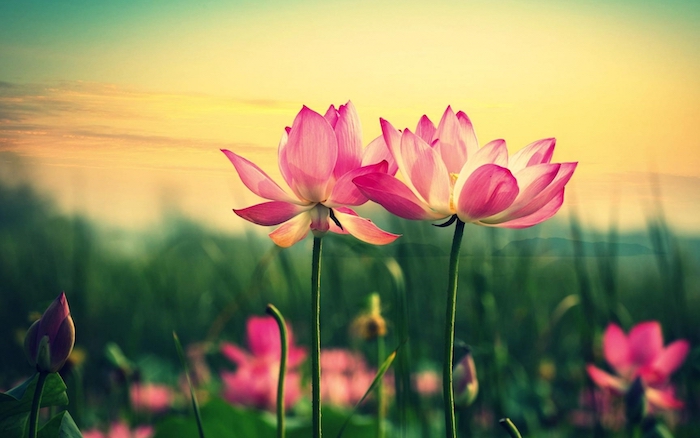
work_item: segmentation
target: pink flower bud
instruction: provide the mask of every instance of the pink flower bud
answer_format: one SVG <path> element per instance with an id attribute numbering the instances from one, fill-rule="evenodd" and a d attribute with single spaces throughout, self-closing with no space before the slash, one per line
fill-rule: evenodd
<path id="1" fill-rule="evenodd" d="M 466 406 L 471 405 L 478 395 L 478 381 L 474 362 L 470 349 L 466 353 L 460 361 L 456 363 L 453 369 L 453 386 L 455 394 L 455 405 Z"/>
<path id="2" fill-rule="evenodd" d="M 75 340 L 75 329 L 64 291 L 52 303 L 40 318 L 28 330 L 25 339 L 25 351 L 30 363 L 42 372 L 58 372 L 68 358 L 73 348 Z"/>

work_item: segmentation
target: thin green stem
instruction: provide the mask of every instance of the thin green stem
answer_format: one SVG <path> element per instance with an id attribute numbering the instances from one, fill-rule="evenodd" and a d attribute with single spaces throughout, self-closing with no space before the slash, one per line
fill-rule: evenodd
<path id="1" fill-rule="evenodd" d="M 205 438 L 204 430 L 198 401 L 196 396 L 196 392 L 192 383 L 190 376 L 189 368 L 182 347 L 180 340 L 175 331 L 173 331 L 173 338 L 179 358 L 184 370 L 186 379 L 190 392 L 191 402 L 198 428 L 199 438 Z"/>
<path id="2" fill-rule="evenodd" d="M 453 369 L 454 333 L 455 322 L 459 259 L 461 244 L 465 223 L 457 218 L 450 256 L 449 266 L 445 329 L 445 337 L 443 371 L 443 392 L 445 416 L 445 436 L 448 438 L 456 438 L 456 422 L 454 406 Z"/>
<path id="3" fill-rule="evenodd" d="M 285 434 L 285 416 L 284 393 L 284 388 L 288 354 L 288 333 L 284 318 L 277 308 L 273 304 L 268 304 L 265 312 L 272 316 L 276 321 L 279 329 L 281 344 L 281 354 L 279 372 L 277 394 L 277 438 L 284 438 Z"/>
<path id="4" fill-rule="evenodd" d="M 313 438 L 319 438 L 322 436 L 321 417 L 321 405 L 320 382 L 321 371 L 320 368 L 320 284 L 322 244 L 321 237 L 314 236 L 313 244 L 312 267 L 312 342 L 311 355 L 312 371 L 311 375 L 312 379 L 312 422 Z"/>
<path id="5" fill-rule="evenodd" d="M 377 387 L 377 402 L 378 406 L 377 417 L 377 438 L 384 438 L 385 434 L 384 420 L 385 418 L 385 395 L 383 379 L 381 379 Z M 385 341 L 383 336 L 379 336 L 376 338 L 377 346 L 377 364 L 379 370 L 385 358 Z"/>
<path id="6" fill-rule="evenodd" d="M 503 418 L 499 420 L 499 424 L 508 432 L 511 437 L 512 438 L 522 438 L 522 436 L 515 425 L 514 424 L 509 418 Z"/>
<path id="7" fill-rule="evenodd" d="M 38 431 L 38 415 L 41 404 L 41 401 L 46 380 L 49 373 L 43 371 L 39 371 L 34 395 L 31 408 L 29 420 L 29 438 L 36 438 Z"/>

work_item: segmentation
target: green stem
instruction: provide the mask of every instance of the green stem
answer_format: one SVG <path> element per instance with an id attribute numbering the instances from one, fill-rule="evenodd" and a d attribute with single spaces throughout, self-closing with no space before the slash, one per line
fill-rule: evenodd
<path id="1" fill-rule="evenodd" d="M 443 392 L 445 415 L 445 436 L 448 438 L 456 438 L 456 423 L 454 405 L 453 374 L 453 362 L 454 336 L 458 274 L 459 259 L 461 244 L 465 223 L 457 218 L 450 256 L 446 311 L 445 332 L 445 337 L 443 371 Z"/>
<path id="2" fill-rule="evenodd" d="M 284 318 L 277 308 L 273 304 L 268 304 L 265 312 L 272 316 L 276 321 L 279 329 L 281 344 L 281 353 L 277 393 L 277 438 L 284 438 L 285 434 L 285 419 L 284 388 L 288 354 L 288 333 Z"/>
<path id="3" fill-rule="evenodd" d="M 385 396 L 383 378 L 379 382 L 377 388 L 377 402 L 378 406 L 377 419 L 377 438 L 384 438 L 385 434 L 384 422 L 385 416 Z M 377 361 L 378 369 L 380 369 L 384 360 L 386 355 L 385 350 L 385 341 L 383 336 L 378 336 L 376 340 L 377 344 Z"/>
<path id="4" fill-rule="evenodd" d="M 36 438 L 38 431 L 38 415 L 41 404 L 42 397 L 46 379 L 49 373 L 43 371 L 39 371 L 34 395 L 31 408 L 29 420 L 29 438 Z"/>
<path id="5" fill-rule="evenodd" d="M 522 436 L 515 425 L 514 424 L 509 418 L 501 418 L 503 419 L 499 420 L 499 424 L 508 432 L 511 437 L 512 438 L 522 438 Z"/>
<path id="6" fill-rule="evenodd" d="M 313 244 L 312 267 L 312 344 L 311 352 L 312 376 L 312 422 L 313 438 L 320 438 L 322 435 L 321 418 L 321 406 L 320 383 L 321 370 L 320 369 L 320 284 L 322 244 L 321 237 L 314 236 Z"/>

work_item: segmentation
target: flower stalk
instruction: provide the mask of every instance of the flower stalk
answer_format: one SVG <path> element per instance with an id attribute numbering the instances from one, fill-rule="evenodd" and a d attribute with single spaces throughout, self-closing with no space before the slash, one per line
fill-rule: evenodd
<path id="1" fill-rule="evenodd" d="M 311 323 L 312 329 L 312 342 L 311 355 L 312 371 L 311 375 L 312 379 L 312 422 L 313 438 L 319 438 L 322 436 L 321 415 L 321 405 L 320 382 L 321 373 L 320 366 L 320 282 L 321 264 L 322 242 L 322 236 L 314 236 L 313 241 L 312 266 L 312 319 Z"/>
<path id="2" fill-rule="evenodd" d="M 36 438 L 38 433 L 38 415 L 41 404 L 44 386 L 49 373 L 45 371 L 39 371 L 34 395 L 31 408 L 29 420 L 29 438 Z"/>
<path id="3" fill-rule="evenodd" d="M 445 326 L 445 338 L 443 368 L 443 392 L 445 415 L 445 436 L 449 438 L 456 438 L 456 422 L 454 404 L 453 371 L 454 329 L 455 329 L 456 301 L 459 265 L 459 258 L 463 233 L 465 224 L 462 220 L 458 219 L 454 222 L 456 222 L 450 256 L 449 267 Z"/>
<path id="4" fill-rule="evenodd" d="M 271 304 L 267 304 L 266 312 L 275 319 L 279 328 L 281 345 L 281 351 L 278 382 L 276 410 L 277 416 L 277 438 L 284 438 L 285 434 L 285 411 L 284 388 L 286 371 L 288 354 L 288 334 L 284 318 L 277 308 Z"/>

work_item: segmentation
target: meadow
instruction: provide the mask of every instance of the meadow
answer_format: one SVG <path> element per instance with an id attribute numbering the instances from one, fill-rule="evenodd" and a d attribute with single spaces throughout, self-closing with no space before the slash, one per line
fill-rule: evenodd
<path id="1" fill-rule="evenodd" d="M 106 227 L 81 217 L 63 215 L 46 199 L 22 183 L 0 185 L 0 388 L 7 389 L 33 373 L 22 352 L 23 337 L 32 320 L 60 291 L 66 291 L 76 328 L 76 349 L 63 372 L 70 400 L 69 410 L 81 430 L 100 427 L 122 417 L 132 424 L 154 424 L 156 437 L 193 427 L 194 419 L 180 383 L 182 369 L 172 337 L 175 330 L 186 350 L 198 345 L 213 378 L 197 388 L 206 420 L 245 429 L 244 424 L 274 424 L 273 415 L 246 407 L 232 407 L 220 401 L 219 371 L 233 367 L 220 353 L 219 342 L 226 341 L 245 347 L 246 321 L 253 315 L 263 315 L 268 302 L 280 309 L 293 329 L 297 346 L 310 344 L 310 239 L 285 250 L 275 246 L 258 228 L 235 234 L 209 229 L 173 211 L 159 226 L 139 232 Z M 588 363 L 606 369 L 600 338 L 608 323 L 615 322 L 627 330 L 641 321 L 658 320 L 663 327 L 665 343 L 686 338 L 692 351 L 672 380 L 685 408 L 662 417 L 676 437 L 695 437 L 700 427 L 700 279 L 700 237 L 674 234 L 660 209 L 647 221 L 648 229 L 629 233 L 612 227 L 604 233 L 581 225 L 575 217 L 569 221 L 555 220 L 521 231 L 467 225 L 462 248 L 455 337 L 471 346 L 479 381 L 479 393 L 474 404 L 457 412 L 460 436 L 506 437 L 497 420 L 509 416 L 526 437 L 627 436 L 621 402 L 613 397 L 595 407 L 586 395 L 595 389 L 584 369 Z M 375 369 L 379 361 L 376 342 L 359 340 L 349 329 L 371 293 L 379 293 L 388 329 L 385 344 L 387 353 L 402 345 L 392 366 L 388 408 L 388 436 L 435 437 L 443 434 L 442 395 L 417 392 L 411 378 L 421 371 L 440 372 L 447 267 L 451 232 L 424 223 L 402 220 L 376 209 L 369 215 L 383 228 L 404 236 L 386 247 L 370 246 L 345 235 L 325 239 L 321 299 L 322 349 L 341 348 L 359 352 Z M 165 412 L 140 412 L 129 406 L 126 388 L 132 379 L 167 385 L 182 394 Z M 359 410 L 345 436 L 368 436 L 376 409 L 376 398 L 370 398 Z M 290 436 L 301 436 L 310 417 L 307 396 L 290 411 Z M 329 422 L 343 420 L 351 409 L 331 406 L 324 416 Z M 239 436 L 222 434 L 212 425 L 208 436 Z M 329 436 L 333 435 L 334 424 L 325 428 Z"/>

